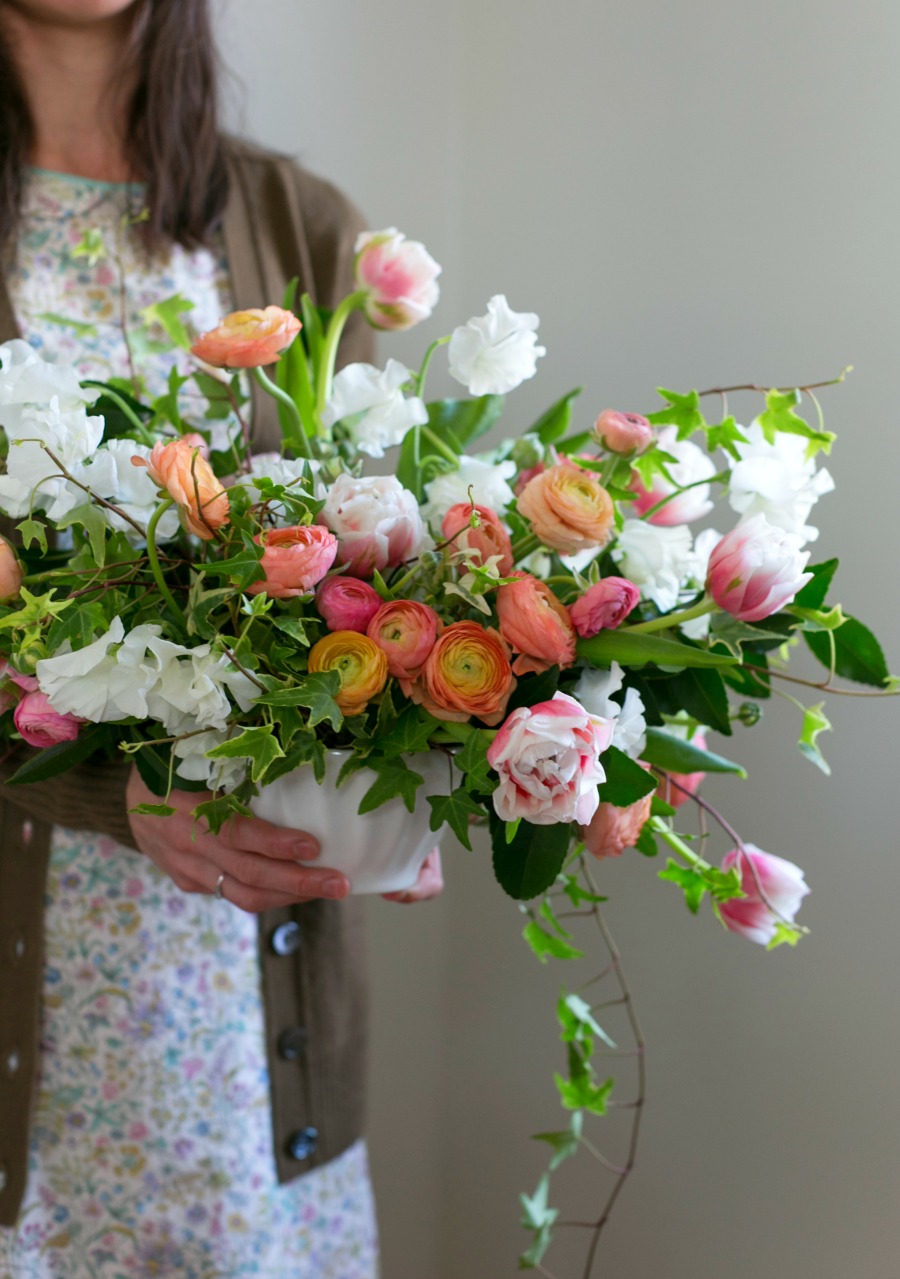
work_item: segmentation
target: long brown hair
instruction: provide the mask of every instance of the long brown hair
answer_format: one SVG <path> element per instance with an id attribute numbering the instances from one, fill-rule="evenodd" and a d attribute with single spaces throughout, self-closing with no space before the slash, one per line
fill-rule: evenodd
<path id="1" fill-rule="evenodd" d="M 126 110 L 125 152 L 134 181 L 146 182 L 149 217 L 141 229 L 150 242 L 176 241 L 190 248 L 205 243 L 222 216 L 227 196 L 228 178 L 218 124 L 217 95 L 218 62 L 206 0 L 138 0 L 132 33 L 129 72 L 135 86 Z M 11 50 L 0 29 L 0 244 L 6 244 L 15 235 L 35 132 L 26 96 Z"/>

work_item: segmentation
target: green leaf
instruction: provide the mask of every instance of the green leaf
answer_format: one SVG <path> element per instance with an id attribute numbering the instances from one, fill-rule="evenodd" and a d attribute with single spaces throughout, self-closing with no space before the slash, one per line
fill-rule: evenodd
<path id="1" fill-rule="evenodd" d="M 525 927 L 523 931 L 523 937 L 542 964 L 549 958 L 564 959 L 583 958 L 584 952 L 576 948 L 561 938 L 544 929 L 537 921 L 532 920 Z"/>
<path id="2" fill-rule="evenodd" d="M 732 735 L 727 692 L 721 675 L 713 670 L 686 670 L 668 680 L 668 690 L 684 711 L 694 719 L 724 735 Z"/>
<path id="3" fill-rule="evenodd" d="M 50 311 L 39 313 L 38 318 L 46 322 L 70 328 L 79 339 L 93 338 L 97 336 L 98 331 L 96 325 L 81 321 Z"/>
<path id="4" fill-rule="evenodd" d="M 880 644 L 871 631 L 855 618 L 848 616 L 842 626 L 832 633 L 835 649 L 835 671 L 837 675 L 864 684 L 882 687 L 890 683 L 891 679 Z M 806 642 L 818 660 L 827 668 L 831 668 L 831 647 L 829 634 L 821 632 L 803 632 Z"/>
<path id="5" fill-rule="evenodd" d="M 773 936 L 766 946 L 766 950 L 772 950 L 783 944 L 795 947 L 808 930 L 778 919 L 775 923 L 775 930 Z"/>
<path id="6" fill-rule="evenodd" d="M 563 874 L 561 878 L 564 884 L 564 891 L 573 905 L 577 906 L 585 902 L 592 903 L 603 903 L 609 898 L 587 891 L 579 882 L 577 875 Z"/>
<path id="7" fill-rule="evenodd" d="M 812 458 L 819 450 L 829 453 L 833 442 L 836 437 L 833 433 L 818 430 L 812 427 L 794 411 L 801 401 L 800 390 L 792 389 L 784 391 L 772 388 L 766 395 L 766 410 L 757 418 L 768 443 L 775 444 L 777 432 L 799 435 L 810 441 L 806 454 Z"/>
<path id="8" fill-rule="evenodd" d="M 700 400 L 698 392 L 693 390 L 684 395 L 662 388 L 657 388 L 660 396 L 669 402 L 667 407 L 649 415 L 649 421 L 654 424 L 665 425 L 672 424 L 678 427 L 677 440 L 686 439 L 696 431 L 706 426 L 705 420 L 699 406 Z"/>
<path id="9" fill-rule="evenodd" d="M 692 914 L 697 914 L 707 890 L 706 882 L 696 869 L 683 866 L 670 857 L 664 870 L 659 873 L 659 879 L 666 881 L 673 882 L 683 890 L 686 905 Z"/>
<path id="10" fill-rule="evenodd" d="M 273 616 L 272 623 L 277 630 L 286 635 L 300 647 L 310 647 L 310 641 L 307 635 L 303 620 L 299 618 L 285 615 L 285 616 Z"/>
<path id="11" fill-rule="evenodd" d="M 77 244 L 72 247 L 71 252 L 73 258 L 85 258 L 89 266 L 93 267 L 107 255 L 107 249 L 102 233 L 97 227 L 85 229 Z"/>
<path id="12" fill-rule="evenodd" d="M 31 518 L 26 518 L 16 525 L 17 530 L 21 536 L 24 548 L 30 547 L 33 542 L 37 542 L 43 554 L 47 555 L 48 547 L 46 532 L 46 525 L 41 521 Z"/>
<path id="13" fill-rule="evenodd" d="M 465 775 L 465 785 L 467 790 L 489 795 L 496 787 L 499 780 L 487 761 L 487 751 L 496 734 L 494 731 L 478 729 L 471 732 L 467 738 L 461 750 L 455 758 L 455 764 Z"/>
<path id="14" fill-rule="evenodd" d="M 235 736 L 206 752 L 207 757 L 213 759 L 228 758 L 251 759 L 251 780 L 256 783 L 262 780 L 269 765 L 275 760 L 284 756 L 284 751 L 274 734 L 274 726 L 270 724 L 245 729 Z"/>
<path id="15" fill-rule="evenodd" d="M 831 582 L 839 565 L 837 557 L 819 564 L 809 566 L 807 570 L 813 574 L 812 579 L 798 592 L 793 601 L 795 606 L 810 609 L 820 609 L 824 605 Z"/>
<path id="16" fill-rule="evenodd" d="M 222 560 L 212 560 L 197 566 L 204 576 L 219 577 L 227 577 L 232 580 L 237 590 L 245 590 L 254 582 L 264 580 L 265 574 L 260 564 L 265 549 L 255 542 L 246 534 L 243 534 L 244 547 L 234 555 Z"/>
<path id="17" fill-rule="evenodd" d="M 804 713 L 803 724 L 798 746 L 802 754 L 807 758 L 827 776 L 831 776 L 831 769 L 817 744 L 817 739 L 820 733 L 831 730 L 832 726 L 823 712 L 824 701 L 806 709 Z"/>
<path id="18" fill-rule="evenodd" d="M 73 741 L 63 742 L 41 750 L 30 758 L 6 781 L 6 785 L 17 785 L 48 780 L 84 761 L 108 738 L 102 726 L 92 725 L 81 731 Z"/>
<path id="19" fill-rule="evenodd" d="M 303 341 L 309 353 L 313 369 L 320 370 L 322 350 L 324 338 L 324 330 L 321 310 L 314 305 L 308 294 L 303 294 L 300 300 Z"/>
<path id="20" fill-rule="evenodd" d="M 505 825 L 491 808 L 488 813 L 492 840 L 494 874 L 504 891 L 517 900 L 528 900 L 542 893 L 554 882 L 564 863 L 571 837 L 570 826 L 564 823 L 539 827 L 523 820 L 512 842 L 507 844 Z"/>
<path id="21" fill-rule="evenodd" d="M 358 811 L 361 815 L 373 810 L 389 800 L 399 796 L 410 813 L 414 812 L 416 799 L 416 789 L 425 782 L 423 776 L 410 769 L 403 759 L 386 760 L 375 757 L 367 761 L 369 767 L 376 771 L 378 775 L 375 782 L 369 787 L 360 803 Z"/>
<path id="22" fill-rule="evenodd" d="M 653 776 L 618 748 L 611 746 L 601 755 L 601 763 L 606 774 L 606 781 L 599 786 L 600 800 L 618 807 L 628 807 L 656 789 L 656 781 Z"/>
<path id="23" fill-rule="evenodd" d="M 192 344 L 192 338 L 181 317 L 194 309 L 195 305 L 191 300 L 178 293 L 144 308 L 139 312 L 144 323 L 149 328 L 155 324 L 161 327 L 172 343 L 188 351 Z"/>
<path id="24" fill-rule="evenodd" d="M 532 1139 L 541 1141 L 551 1146 L 554 1152 L 549 1165 L 550 1172 L 554 1171 L 568 1158 L 576 1154 L 580 1146 L 583 1122 L 583 1114 L 579 1111 L 575 1111 L 571 1117 L 570 1125 L 567 1129 L 557 1132 L 547 1132 L 534 1134 Z"/>
<path id="25" fill-rule="evenodd" d="M 88 501 L 74 508 L 57 520 L 57 525 L 60 529 L 78 525 L 83 527 L 88 538 L 95 561 L 100 568 L 105 564 L 106 538 L 108 527 L 106 519 L 97 506 Z"/>
<path id="26" fill-rule="evenodd" d="M 716 612 L 712 620 L 710 635 L 712 641 L 717 644 L 723 644 L 737 658 L 741 658 L 743 651 L 743 645 L 756 645 L 771 641 L 774 646 L 780 646 L 787 638 L 783 633 L 741 621 L 729 614 Z M 726 678 L 733 673 L 726 671 Z"/>
<path id="27" fill-rule="evenodd" d="M 142 803 L 128 810 L 128 812 L 140 815 L 148 815 L 162 817 L 169 817 L 177 812 L 176 808 L 167 804 L 160 804 Z"/>
<path id="28" fill-rule="evenodd" d="M 577 994 L 569 994 L 561 998 L 557 1007 L 557 1016 L 562 1029 L 561 1038 L 563 1042 L 588 1042 L 595 1036 L 601 1039 L 610 1049 L 615 1049 L 617 1045 L 594 1019 L 590 1005 Z"/>
<path id="29" fill-rule="evenodd" d="M 643 855 L 647 857 L 656 857 L 658 854 L 658 848 L 656 839 L 650 822 L 648 820 L 643 826 L 639 836 L 634 845 L 635 849 Z M 665 805 L 664 807 L 674 812 L 670 805 Z"/>
<path id="30" fill-rule="evenodd" d="M 401 712 L 391 730 L 378 736 L 378 749 L 387 759 L 399 755 L 410 755 L 428 749 L 431 736 L 440 728 L 440 722 L 419 706 L 408 705 Z"/>
<path id="31" fill-rule="evenodd" d="M 437 831 L 444 823 L 448 824 L 462 845 L 471 851 L 472 847 L 469 832 L 470 818 L 484 818 L 484 808 L 473 800 L 463 787 L 454 789 L 449 796 L 440 795 L 427 797 L 432 810 L 430 829 Z"/>
<path id="32" fill-rule="evenodd" d="M 666 771 L 681 773 L 703 772 L 734 773 L 746 779 L 746 770 L 740 765 L 724 757 L 696 746 L 658 728 L 647 727 L 647 743 L 642 757 L 645 761 Z"/>
<path id="33" fill-rule="evenodd" d="M 490 430 L 502 414 L 505 398 L 501 395 L 487 395 L 470 399 L 448 399 L 431 402 L 426 405 L 428 416 L 428 425 L 438 437 L 458 453 L 464 453 L 467 445 Z M 428 448 L 426 441 L 422 446 Z"/>
<path id="34" fill-rule="evenodd" d="M 749 442 L 739 429 L 733 416 L 727 416 L 719 425 L 707 426 L 707 449 L 711 453 L 720 447 L 736 460 L 740 460 L 740 452 L 736 445 Z"/>
<path id="35" fill-rule="evenodd" d="M 601 1117 L 607 1113 L 609 1098 L 614 1086 L 614 1081 L 611 1077 L 601 1084 L 596 1083 L 592 1072 L 583 1062 L 574 1046 L 570 1046 L 570 1077 L 568 1081 L 558 1074 L 554 1075 L 559 1092 L 562 1105 L 569 1110 L 586 1110 Z"/>
<path id="36" fill-rule="evenodd" d="M 553 444 L 565 436 L 570 424 L 572 413 L 572 406 L 577 397 L 582 393 L 583 387 L 577 387 L 562 397 L 543 414 L 530 429 L 528 433 L 537 435 L 543 445 Z"/>
<path id="37" fill-rule="evenodd" d="M 605 630 L 588 639 L 580 639 L 577 643 L 577 654 L 592 666 L 608 666 L 615 660 L 623 666 L 639 667 L 651 663 L 674 669 L 697 668 L 722 668 L 736 665 L 737 660 L 734 656 L 712 652 L 706 649 L 663 638 L 653 634 L 632 633 L 627 629 Z"/>
<path id="38" fill-rule="evenodd" d="M 803 630 L 812 632 L 833 631 L 841 627 L 847 619 L 840 604 L 836 604 L 832 608 L 827 610 L 819 608 L 803 608 L 793 604 L 788 607 L 786 611 L 801 620 Z"/>
<path id="39" fill-rule="evenodd" d="M 343 715 L 334 698 L 340 690 L 340 672 L 334 671 L 308 673 L 298 685 L 290 688 L 282 688 L 265 694 L 256 699 L 256 703 L 275 707 L 284 706 L 302 706 L 308 708 L 310 712 L 308 723 L 310 728 L 327 721 L 336 731 L 343 724 Z"/>
<path id="40" fill-rule="evenodd" d="M 253 816 L 252 811 L 236 794 L 232 792 L 198 804 L 191 812 L 196 822 L 203 820 L 212 834 L 218 834 L 227 821 L 235 815 L 248 816 Z"/>

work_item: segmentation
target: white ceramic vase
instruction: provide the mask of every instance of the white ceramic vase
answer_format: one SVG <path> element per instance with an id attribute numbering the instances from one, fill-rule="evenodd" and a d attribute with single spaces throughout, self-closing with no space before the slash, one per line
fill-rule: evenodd
<path id="1" fill-rule="evenodd" d="M 264 787 L 249 803 L 256 815 L 276 824 L 309 832 L 319 840 L 322 853 L 313 865 L 341 870 L 350 880 L 352 894 L 396 892 L 411 888 L 428 853 L 438 845 L 446 827 L 437 832 L 430 830 L 431 807 L 425 799 L 429 795 L 452 790 L 450 758 L 441 751 L 427 751 L 406 758 L 410 767 L 424 777 L 424 784 L 417 789 L 415 811 L 411 814 L 398 796 L 364 815 L 358 813 L 359 804 L 377 776 L 368 767 L 352 774 L 338 789 L 336 782 L 342 766 L 351 752 L 344 750 L 326 751 L 325 779 L 318 784 L 311 765 L 306 765 Z"/>

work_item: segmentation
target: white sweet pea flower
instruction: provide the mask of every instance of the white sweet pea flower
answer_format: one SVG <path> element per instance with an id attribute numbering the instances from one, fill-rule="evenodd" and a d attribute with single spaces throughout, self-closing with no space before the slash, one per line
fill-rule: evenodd
<path id="1" fill-rule="evenodd" d="M 496 462 L 492 458 L 461 455 L 457 469 L 437 477 L 426 486 L 427 503 L 423 511 L 424 519 L 435 527 L 439 527 L 450 508 L 461 502 L 469 502 L 471 488 L 471 499 L 476 504 L 491 508 L 502 518 L 504 511 L 514 498 L 514 493 L 508 482 L 516 473 L 516 464 L 511 460 Z"/>
<path id="2" fill-rule="evenodd" d="M 612 694 L 620 692 L 623 682 L 623 672 L 618 663 L 613 662 L 608 671 L 585 668 L 571 694 L 591 714 L 613 721 L 613 734 L 611 744 L 636 760 L 646 747 L 646 725 L 643 702 L 637 689 L 629 688 L 621 705 L 613 699 Z"/>
<path id="3" fill-rule="evenodd" d="M 331 395 L 322 416 L 323 423 L 328 429 L 340 420 L 345 424 L 358 448 L 372 458 L 384 457 L 384 449 L 399 445 L 410 427 L 427 423 L 428 415 L 424 402 L 418 397 L 404 397 L 403 389 L 413 376 L 407 367 L 395 359 L 389 359 L 384 370 L 365 363 L 350 364 L 336 374 Z"/>
<path id="4" fill-rule="evenodd" d="M 489 300 L 486 314 L 472 319 L 454 330 L 448 347 L 450 375 L 465 386 L 471 395 L 503 394 L 514 389 L 536 373 L 536 360 L 547 353 L 545 348 L 537 344 L 538 315 L 531 313 L 516 313 L 512 311 L 504 295 L 496 295 Z"/>
<path id="5" fill-rule="evenodd" d="M 806 457 L 807 441 L 802 437 L 779 432 L 773 445 L 767 442 L 759 422 L 755 421 L 743 431 L 748 440 L 748 444 L 736 444 L 741 460 L 730 459 L 729 503 L 746 520 L 759 513 L 764 514 L 769 523 L 808 542 L 818 538 L 818 529 L 807 525 L 806 521 L 819 497 L 833 490 L 836 485 L 827 469 L 816 469 L 815 460 Z"/>
<path id="6" fill-rule="evenodd" d="M 321 500 L 326 494 L 325 486 L 320 478 L 321 464 L 318 460 L 292 459 L 283 458 L 279 453 L 259 453 L 252 457 L 250 470 L 246 477 L 251 498 L 255 503 L 262 500 L 261 490 L 253 481 L 259 478 L 265 478 L 293 492 L 300 498 L 311 496 Z M 295 525 L 296 519 L 289 515 L 283 503 L 272 503 L 268 508 L 268 514 L 278 526 Z M 310 495 L 302 479 L 306 465 L 312 471 L 314 492 Z"/>
<path id="7" fill-rule="evenodd" d="M 692 536 L 686 524 L 669 527 L 655 525 L 645 521 L 629 519 L 625 523 L 611 552 L 612 558 L 622 567 L 623 575 L 640 588 L 642 598 L 652 601 L 661 612 L 668 612 L 677 605 L 682 584 L 693 572 Z"/>
<path id="8" fill-rule="evenodd" d="M 161 665 L 158 680 L 148 695 L 148 715 L 162 723 L 168 732 L 174 735 L 198 729 L 224 730 L 232 707 L 227 693 L 231 693 L 241 710 L 247 710 L 259 691 L 249 678 L 235 669 L 227 655 L 213 652 L 208 643 L 190 650 L 172 644 Z"/>
<path id="9" fill-rule="evenodd" d="M 158 640 L 161 629 L 158 625 L 140 625 L 126 635 L 121 618 L 115 617 L 105 634 L 80 650 L 63 652 L 38 662 L 35 671 L 41 691 L 47 695 L 53 708 L 61 713 L 72 713 L 92 722 L 112 722 L 132 716 L 143 719 L 148 715 L 147 693 L 158 678 L 158 669 L 155 662 L 149 664 L 144 660 L 148 643 Z"/>
<path id="10" fill-rule="evenodd" d="M 102 417 L 89 417 L 82 407 L 64 410 L 55 396 L 47 409 L 27 407 L 21 411 L 17 434 L 11 434 L 6 476 L 0 477 L 0 506 L 12 517 L 26 516 L 33 509 L 44 509 L 51 520 L 57 520 L 88 499 L 84 491 L 61 475 L 57 465 L 49 456 L 47 448 L 75 479 L 102 496 L 112 490 L 115 468 L 111 458 L 99 450 L 105 424 Z"/>
<path id="11" fill-rule="evenodd" d="M 97 456 L 111 459 L 113 470 L 113 483 L 109 491 L 98 495 L 108 499 L 145 530 L 160 501 L 156 484 L 151 479 L 147 468 L 133 465 L 131 458 L 140 457 L 146 461 L 150 455 L 150 448 L 128 439 L 109 440 Z M 156 527 L 156 541 L 161 542 L 171 540 L 178 535 L 180 524 L 177 509 L 172 507 L 163 514 Z M 127 521 L 111 511 L 105 510 L 104 514 L 112 528 L 126 534 L 131 541 L 137 539 L 136 531 Z"/>
<path id="12" fill-rule="evenodd" d="M 27 406 L 47 408 L 55 397 L 63 411 L 80 408 L 96 397 L 81 388 L 76 370 L 69 365 L 48 363 L 23 339 L 14 339 L 0 346 L 0 424 L 10 436 L 25 434 L 20 429 L 22 411 Z"/>
<path id="13" fill-rule="evenodd" d="M 212 790 L 233 791 L 244 779 L 247 769 L 247 759 L 207 759 L 206 753 L 227 740 L 228 733 L 210 730 L 193 734 L 178 739 L 173 745 L 173 753 L 178 761 L 174 771 L 180 776 L 188 780 L 204 782 Z"/>

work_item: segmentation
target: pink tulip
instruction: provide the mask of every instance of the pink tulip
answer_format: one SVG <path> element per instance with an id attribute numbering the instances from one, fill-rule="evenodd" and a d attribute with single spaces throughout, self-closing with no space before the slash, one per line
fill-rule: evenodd
<path id="1" fill-rule="evenodd" d="M 334 535 L 318 525 L 272 529 L 253 538 L 263 549 L 261 567 L 265 574 L 265 579 L 251 584 L 247 589 L 249 594 L 263 593 L 273 598 L 290 598 L 307 594 L 327 573 L 337 556 L 338 544 Z"/>
<path id="2" fill-rule="evenodd" d="M 319 586 L 316 593 L 316 606 L 330 631 L 349 630 L 364 634 L 371 619 L 382 604 L 382 599 L 371 585 L 357 578 L 345 576 L 333 576 L 325 579 Z"/>
<path id="3" fill-rule="evenodd" d="M 403 681 L 411 681 L 419 675 L 423 665 L 431 651 L 442 628 L 442 623 L 437 613 L 427 605 L 411 600 L 397 600 L 382 604 L 369 622 L 367 634 L 386 654 L 391 675 Z"/>
<path id="4" fill-rule="evenodd" d="M 12 547 L 6 540 L 0 537 L 0 600 L 4 601 L 13 598 L 19 594 L 23 579 L 22 568 Z"/>
<path id="5" fill-rule="evenodd" d="M 427 318 L 437 303 L 439 290 L 436 280 L 442 269 L 431 257 L 420 242 L 409 241 L 393 227 L 381 232 L 364 232 L 356 240 L 355 273 L 357 288 L 365 293 L 364 311 L 371 325 L 382 330 L 404 330 Z"/>
<path id="6" fill-rule="evenodd" d="M 603 629 L 615 629 L 620 625 L 640 601 L 640 589 L 627 579 L 610 576 L 593 585 L 569 608 L 570 616 L 579 635 L 583 638 L 592 637 Z"/>
<path id="7" fill-rule="evenodd" d="M 743 850 L 733 849 L 723 859 L 722 870 L 727 871 L 735 867 L 739 868 L 744 897 L 725 901 L 719 908 L 723 921 L 728 929 L 762 945 L 767 945 L 775 936 L 779 919 L 793 923 L 803 898 L 810 892 L 801 869 L 793 863 L 762 851 L 753 844 L 743 844 Z"/>
<path id="8" fill-rule="evenodd" d="M 707 590 L 720 607 L 742 621 L 754 622 L 768 617 L 790 602 L 812 575 L 802 572 L 810 553 L 799 551 L 797 538 L 770 524 L 764 514 L 760 513 L 739 525 L 717 543 L 710 557 L 706 585 Z"/>
<path id="9" fill-rule="evenodd" d="M 594 434 L 599 443 L 610 452 L 626 455 L 641 453 L 649 446 L 653 439 L 653 427 L 647 419 L 641 415 L 622 413 L 607 408 L 598 417 L 594 426 Z"/>
<path id="10" fill-rule="evenodd" d="M 544 583 L 527 574 L 517 572 L 515 581 L 499 586 L 496 601 L 500 633 L 518 655 L 512 669 L 517 675 L 543 671 L 554 665 L 564 668 L 573 664 L 576 653 L 576 635 L 568 610 Z"/>
<path id="11" fill-rule="evenodd" d="M 83 721 L 71 714 L 60 714 L 51 707 L 48 696 L 40 691 L 26 692 L 13 713 L 16 728 L 26 743 L 34 747 L 45 748 L 77 738 Z"/>
<path id="12" fill-rule="evenodd" d="M 652 792 L 631 805 L 622 808 L 606 802 L 601 803 L 589 824 L 580 828 L 580 835 L 590 853 L 598 859 L 620 856 L 626 849 L 635 845 L 651 812 Z"/>
<path id="13" fill-rule="evenodd" d="M 464 502 L 455 504 L 444 517 L 442 524 L 443 537 L 448 541 L 453 541 L 454 549 L 479 551 L 481 565 L 493 556 L 499 556 L 497 567 L 500 576 L 508 576 L 512 571 L 514 565 L 510 536 L 496 512 L 489 507 Z M 471 520 L 474 511 L 480 522 L 473 527 Z"/>

